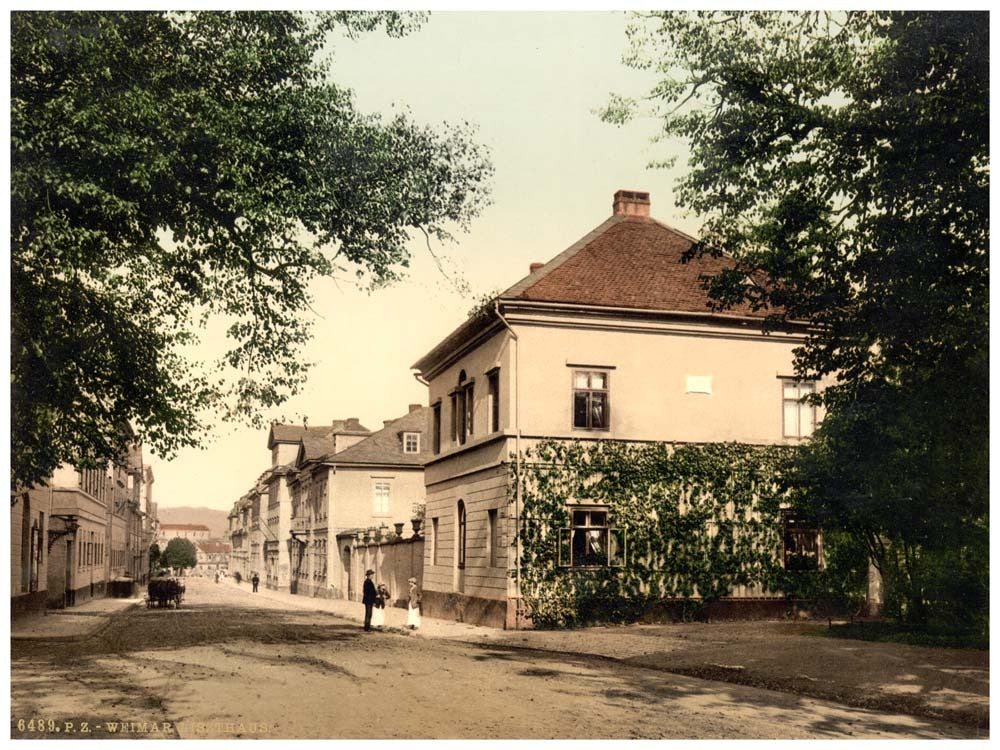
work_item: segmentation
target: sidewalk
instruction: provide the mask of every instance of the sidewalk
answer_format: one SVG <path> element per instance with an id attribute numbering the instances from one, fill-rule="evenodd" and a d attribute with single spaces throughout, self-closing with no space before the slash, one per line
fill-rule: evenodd
<path id="1" fill-rule="evenodd" d="M 421 627 L 414 632 L 406 628 L 407 609 L 399 607 L 387 607 L 386 612 L 386 630 L 406 633 L 421 637 L 442 638 L 483 642 L 493 640 L 503 636 L 505 631 L 497 629 L 440 619 L 425 617 L 421 617 Z M 251 584 L 244 582 L 237 584 L 231 577 L 226 579 L 226 583 L 245 592 L 248 596 L 265 599 L 291 608 L 322 612 L 351 621 L 363 624 L 364 618 L 364 605 L 360 602 L 337 599 L 316 598 L 269 590 L 261 586 L 256 594 L 253 593 Z"/>
<path id="2" fill-rule="evenodd" d="M 11 639 L 62 639 L 71 640 L 90 636 L 104 628 L 114 614 L 142 603 L 142 598 L 99 598 L 90 600 L 78 606 L 65 609 L 50 609 L 11 618 Z"/>

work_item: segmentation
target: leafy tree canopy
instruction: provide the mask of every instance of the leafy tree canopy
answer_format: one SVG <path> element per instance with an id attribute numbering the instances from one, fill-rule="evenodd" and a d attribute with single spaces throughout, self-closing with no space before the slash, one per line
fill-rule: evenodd
<path id="1" fill-rule="evenodd" d="M 690 144 L 690 169 L 680 181 L 679 201 L 706 219 L 698 252 L 733 254 L 737 268 L 707 281 L 720 308 L 744 300 L 768 311 L 770 326 L 792 318 L 813 323 L 806 344 L 797 350 L 796 371 L 804 377 L 826 379 L 822 397 L 829 411 L 797 478 L 818 513 L 867 537 L 875 564 L 898 569 L 909 590 L 911 612 L 929 599 L 918 568 L 936 554 L 983 560 L 982 552 L 969 556 L 968 544 L 982 540 L 987 512 L 988 400 L 989 17 L 987 13 L 877 12 L 826 13 L 719 12 L 649 14 L 636 18 L 628 64 L 657 71 L 661 79 L 644 103 L 663 123 L 663 138 L 679 138 Z M 604 114 L 609 121 L 622 122 L 642 111 L 642 103 L 614 97 Z"/>
<path id="2" fill-rule="evenodd" d="M 169 541 L 159 559 L 160 566 L 182 569 L 195 567 L 197 563 L 197 551 L 195 545 L 189 540 L 185 538 L 175 537 Z"/>
<path id="3" fill-rule="evenodd" d="M 142 441 L 164 457 L 203 440 L 210 413 L 260 426 L 263 410 L 296 393 L 307 373 L 300 351 L 310 334 L 309 283 L 317 277 L 346 274 L 371 287 L 395 281 L 406 271 L 412 234 L 445 241 L 451 227 L 465 228 L 486 203 L 491 166 L 467 124 L 429 129 L 401 115 L 387 120 L 357 112 L 350 92 L 332 83 L 321 50 L 334 29 L 350 35 L 381 29 L 398 37 L 420 24 L 421 16 L 393 13 L 189 12 L 16 12 L 11 18 L 12 485 L 43 482 L 58 464 L 95 465 L 122 453 L 128 439 L 119 427 L 131 423 Z M 220 360 L 204 362 L 197 352 L 198 332 L 222 324 L 231 346 Z"/>

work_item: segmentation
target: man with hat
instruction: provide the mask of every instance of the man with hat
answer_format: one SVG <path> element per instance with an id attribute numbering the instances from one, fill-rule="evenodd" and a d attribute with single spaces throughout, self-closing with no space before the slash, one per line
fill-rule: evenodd
<path id="1" fill-rule="evenodd" d="M 363 596 L 362 601 L 365 608 L 364 631 L 371 631 L 371 621 L 373 612 L 373 608 L 377 595 L 376 588 L 372 580 L 375 571 L 370 569 L 366 571 L 366 577 L 363 586 Z"/>

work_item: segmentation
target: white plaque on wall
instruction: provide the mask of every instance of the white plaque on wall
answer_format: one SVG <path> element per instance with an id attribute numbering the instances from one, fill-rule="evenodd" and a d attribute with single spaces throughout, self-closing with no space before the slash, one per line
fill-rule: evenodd
<path id="1" fill-rule="evenodd" d="M 686 375 L 686 393 L 695 393 L 712 394 L 712 375 Z"/>

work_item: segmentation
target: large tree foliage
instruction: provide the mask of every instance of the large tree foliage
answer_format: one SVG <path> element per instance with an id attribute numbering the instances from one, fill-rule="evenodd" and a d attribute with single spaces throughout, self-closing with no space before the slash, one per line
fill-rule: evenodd
<path id="1" fill-rule="evenodd" d="M 451 225 L 464 228 L 483 206 L 491 167 L 466 125 L 428 129 L 400 116 L 388 121 L 356 111 L 350 92 L 332 83 L 321 50 L 333 31 L 352 35 L 382 27 L 391 35 L 406 33 L 421 18 L 393 13 L 230 13 L 22 12 L 11 15 L 11 100 L 12 484 L 38 484 L 62 461 L 84 466 L 118 455 L 126 442 L 120 426 L 134 424 L 140 439 L 163 456 L 201 440 L 210 414 L 260 424 L 261 410 L 280 403 L 301 386 L 306 370 L 300 351 L 311 330 L 309 284 L 317 276 L 347 275 L 368 286 L 389 283 L 406 271 L 410 235 L 426 241 L 446 239 Z M 222 326 L 231 344 L 220 361 L 199 354 L 197 332 Z"/>
<path id="2" fill-rule="evenodd" d="M 706 220 L 698 252 L 733 254 L 738 266 L 708 283 L 720 307 L 746 300 L 769 312 L 770 326 L 792 318 L 813 323 L 807 342 L 797 351 L 796 370 L 804 378 L 824 378 L 827 416 L 797 479 L 814 509 L 833 524 L 852 529 L 868 542 L 872 559 L 887 578 L 898 613 L 924 619 L 928 607 L 954 599 L 933 569 L 944 559 L 961 567 L 966 585 L 975 578 L 980 602 L 986 580 L 988 377 L 989 20 L 987 13 L 811 13 L 720 12 L 645 14 L 633 25 L 630 65 L 657 70 L 661 79 L 645 102 L 662 121 L 664 137 L 683 139 L 690 147 L 690 169 L 680 181 L 678 200 Z M 642 105 L 616 98 L 606 112 L 606 119 L 623 122 Z"/>
<path id="3" fill-rule="evenodd" d="M 170 540 L 159 558 L 159 566 L 173 568 L 181 570 L 195 567 L 197 563 L 197 550 L 193 542 L 185 538 L 177 537 Z"/>

